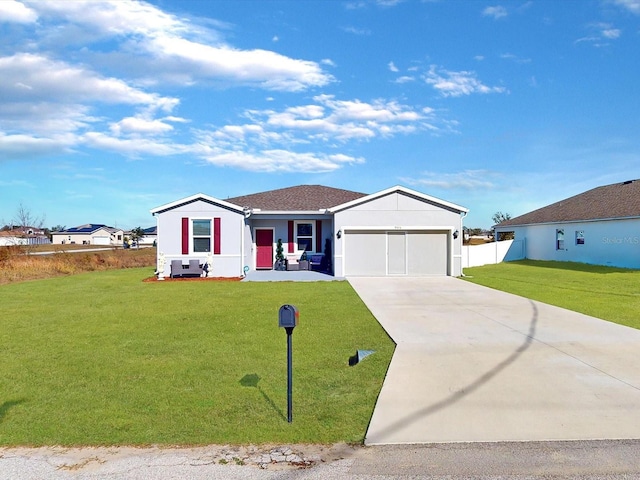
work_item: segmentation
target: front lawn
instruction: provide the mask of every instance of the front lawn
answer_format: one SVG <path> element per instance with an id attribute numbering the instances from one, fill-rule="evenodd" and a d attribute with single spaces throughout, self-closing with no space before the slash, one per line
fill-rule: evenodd
<path id="1" fill-rule="evenodd" d="M 640 329 L 640 271 L 568 262 L 558 262 L 525 260 L 464 269 L 465 280 L 532 299 L 624 325 Z"/>
<path id="2" fill-rule="evenodd" d="M 290 283 L 198 282 L 141 282 L 150 272 L 149 268 L 106 271 L 0 286 L 0 445 L 64 445 L 260 443 L 306 443 L 361 442 L 395 347 L 347 282 Z M 298 306 L 301 320 L 293 335 L 293 424 L 286 422 L 286 333 L 276 325 L 279 306 L 288 303 Z M 348 367 L 348 358 L 357 348 L 377 351 L 356 367 Z"/>

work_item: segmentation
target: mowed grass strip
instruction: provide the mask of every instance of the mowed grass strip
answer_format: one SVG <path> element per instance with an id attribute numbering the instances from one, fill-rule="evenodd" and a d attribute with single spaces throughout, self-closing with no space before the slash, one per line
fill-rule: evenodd
<path id="1" fill-rule="evenodd" d="M 524 260 L 464 269 L 465 280 L 532 299 L 631 327 L 640 328 L 640 271 L 582 264 L 571 262 L 560 262 Z"/>
<path id="2" fill-rule="evenodd" d="M 395 346 L 347 282 L 292 283 L 196 282 L 142 282 L 150 273 L 148 268 L 97 272 L 2 286 L 0 290 L 0 445 L 144 445 L 148 444 L 183 445 L 222 443 L 304 443 L 361 442 Z M 287 423 L 286 366 L 286 332 L 277 326 L 278 308 L 284 304 L 295 304 L 300 312 L 300 324 L 293 333 L 293 423 Z M 356 367 L 348 367 L 348 358 L 357 348 L 377 351 Z"/>

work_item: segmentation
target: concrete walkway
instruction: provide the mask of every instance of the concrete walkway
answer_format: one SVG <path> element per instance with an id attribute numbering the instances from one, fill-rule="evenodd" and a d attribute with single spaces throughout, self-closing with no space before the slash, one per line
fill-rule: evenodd
<path id="1" fill-rule="evenodd" d="M 428 278 L 404 278 L 349 278 L 351 284 L 397 345 L 389 370 L 375 408 L 366 438 L 367 445 L 415 443 L 611 439 L 640 439 L 640 331 L 448 277 Z"/>
<path id="2" fill-rule="evenodd" d="M 328 274 L 310 270 L 292 271 L 258 270 L 252 270 L 247 272 L 246 277 L 241 281 L 273 282 L 275 281 L 280 282 L 284 281 L 299 282 L 335 281 L 346 280 L 341 277 L 335 277 Z"/>

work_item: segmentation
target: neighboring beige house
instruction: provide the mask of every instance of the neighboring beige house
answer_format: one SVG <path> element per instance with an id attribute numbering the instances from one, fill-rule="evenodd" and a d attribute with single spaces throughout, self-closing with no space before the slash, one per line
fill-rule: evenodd
<path id="1" fill-rule="evenodd" d="M 124 234 L 123 230 L 100 224 L 87 224 L 76 227 L 69 228 L 59 232 L 52 232 L 52 244 L 68 244 L 91 245 L 122 246 L 124 238 Z"/>
<path id="2" fill-rule="evenodd" d="M 158 270 L 165 276 L 169 277 L 172 263 L 212 263 L 213 276 L 238 277 L 250 270 L 275 269 L 279 239 L 289 268 L 294 265 L 303 270 L 305 256 L 311 268 L 318 268 L 339 277 L 354 276 L 386 276 L 461 275 L 462 219 L 468 209 L 401 186 L 396 186 L 370 195 L 318 185 L 302 185 L 222 200 L 200 193 L 150 210 L 157 220 L 158 244 Z M 331 258 L 323 258 L 329 250 Z"/>

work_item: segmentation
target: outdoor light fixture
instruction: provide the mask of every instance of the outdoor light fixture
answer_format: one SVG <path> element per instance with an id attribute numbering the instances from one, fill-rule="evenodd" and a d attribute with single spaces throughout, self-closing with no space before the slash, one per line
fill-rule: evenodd
<path id="1" fill-rule="evenodd" d="M 338 239 L 340 239 L 342 235 L 342 231 L 340 230 L 339 229 L 336 235 Z"/>
<path id="2" fill-rule="evenodd" d="M 456 230 L 453 233 L 453 238 L 456 239 L 458 238 L 459 232 L 460 231 Z"/>

